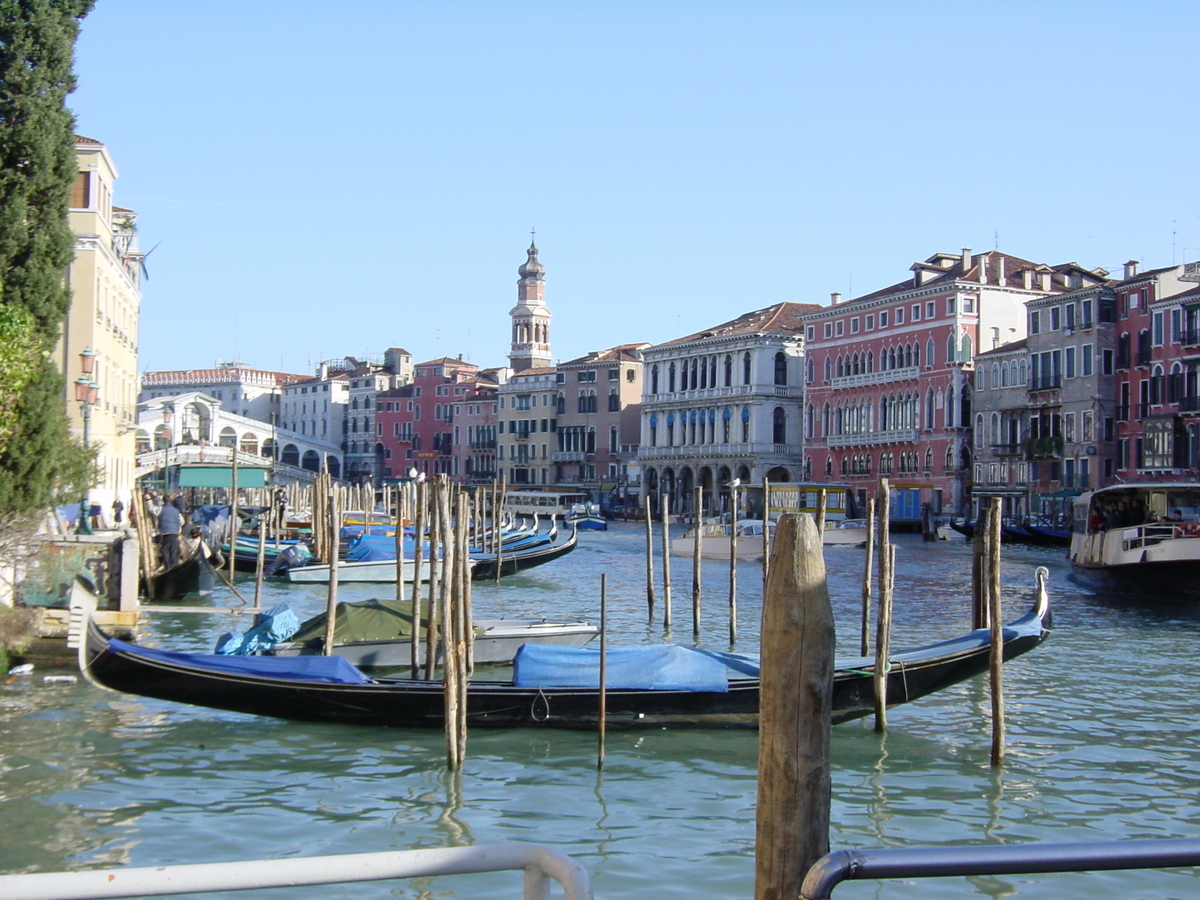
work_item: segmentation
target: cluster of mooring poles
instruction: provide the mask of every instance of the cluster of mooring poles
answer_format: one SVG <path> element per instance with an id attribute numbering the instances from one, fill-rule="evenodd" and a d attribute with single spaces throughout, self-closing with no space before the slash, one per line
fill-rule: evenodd
<path id="1" fill-rule="evenodd" d="M 790 513 L 780 517 L 768 558 L 769 576 L 763 603 L 760 656 L 759 749 L 756 835 L 755 900 L 783 900 L 799 896 L 804 873 L 828 852 L 831 805 L 831 721 L 836 639 L 823 559 L 819 508 L 817 517 Z M 871 607 L 872 560 L 877 544 L 879 603 L 875 652 L 876 730 L 885 730 L 895 545 L 890 542 L 888 481 L 880 480 L 877 502 L 867 501 L 868 538 L 863 588 L 861 650 L 867 656 Z M 991 629 L 992 765 L 1000 766 L 1003 755 L 1003 702 L 1000 676 L 1003 650 L 1000 587 L 1000 500 L 992 499 L 976 535 L 973 601 L 977 627 Z"/>

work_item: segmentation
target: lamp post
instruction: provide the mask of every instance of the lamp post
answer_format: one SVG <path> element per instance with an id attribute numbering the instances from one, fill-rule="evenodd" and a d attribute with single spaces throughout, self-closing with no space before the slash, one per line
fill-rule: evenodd
<path id="1" fill-rule="evenodd" d="M 91 377 L 94 370 L 95 354 L 89 347 L 80 353 L 81 369 L 82 373 L 75 382 L 75 398 L 80 404 L 83 432 L 83 444 L 85 449 L 89 447 L 91 410 L 97 401 L 99 386 Z M 85 486 L 80 503 L 79 520 L 76 535 L 91 535 L 93 531 L 90 524 L 90 510 L 89 495 L 90 487 Z"/>

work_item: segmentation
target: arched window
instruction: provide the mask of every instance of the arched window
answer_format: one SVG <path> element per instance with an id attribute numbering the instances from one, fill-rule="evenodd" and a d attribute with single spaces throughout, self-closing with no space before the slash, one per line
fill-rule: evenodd
<path id="1" fill-rule="evenodd" d="M 774 385 L 788 385 L 788 367 L 786 354 L 782 351 L 778 351 L 774 357 Z"/>
<path id="2" fill-rule="evenodd" d="M 954 362 L 958 360 L 956 339 L 953 333 L 947 337 L 947 362 Z"/>
<path id="3" fill-rule="evenodd" d="M 676 364 L 672 361 L 668 367 L 668 386 L 667 390 L 671 393 L 675 392 L 676 378 Z"/>
<path id="4" fill-rule="evenodd" d="M 950 386 L 947 390 L 945 405 L 945 427 L 950 428 L 955 426 L 955 395 L 953 386 Z"/>
<path id="5" fill-rule="evenodd" d="M 751 384 L 751 355 L 749 351 L 743 353 L 742 364 L 742 382 L 745 386 Z"/>
<path id="6" fill-rule="evenodd" d="M 1001 387 L 1000 368 L 999 363 L 993 362 L 991 369 L 991 385 L 993 390 Z"/>
<path id="7" fill-rule="evenodd" d="M 944 463 L 944 470 L 946 473 L 950 473 L 954 471 L 955 456 L 953 447 L 949 446 L 946 451 Z"/>
<path id="8" fill-rule="evenodd" d="M 1000 387 L 1008 387 L 1010 383 L 1010 364 L 1006 360 L 1001 367 L 1001 374 Z"/>
<path id="9" fill-rule="evenodd" d="M 732 386 L 732 369 L 733 363 L 731 354 L 726 354 L 724 361 L 724 386 L 728 387 Z"/>
<path id="10" fill-rule="evenodd" d="M 810 439 L 814 438 L 815 416 L 815 408 L 811 403 L 806 406 L 805 433 L 805 438 Z"/>
<path id="11" fill-rule="evenodd" d="M 742 442 L 750 442 L 750 410 L 749 406 L 743 406 L 741 415 L 742 421 Z"/>
<path id="12" fill-rule="evenodd" d="M 927 448 L 925 456 L 925 464 L 924 469 L 926 473 L 932 473 L 933 463 L 933 452 L 931 448 Z"/>
<path id="13" fill-rule="evenodd" d="M 968 363 L 972 360 L 973 352 L 973 345 L 972 340 L 969 334 L 964 334 L 961 343 L 961 357 L 963 362 Z"/>
<path id="14" fill-rule="evenodd" d="M 911 345 L 905 345 L 904 352 L 905 360 L 904 365 L 906 368 L 910 368 L 914 365 L 913 348 Z"/>
<path id="15" fill-rule="evenodd" d="M 651 387 L 650 394 L 656 394 L 659 392 L 659 368 L 658 364 L 653 364 L 651 371 Z"/>
<path id="16" fill-rule="evenodd" d="M 933 388 L 927 390 L 926 400 L 925 421 L 925 428 L 930 429 L 934 429 L 934 397 Z"/>
<path id="17" fill-rule="evenodd" d="M 875 371 L 874 364 L 874 356 L 873 351 L 869 351 L 867 355 L 867 359 L 866 368 L 867 373 L 872 373 Z"/>
<path id="18" fill-rule="evenodd" d="M 786 413 L 782 407 L 776 407 L 773 412 L 772 417 L 772 440 L 774 444 L 785 444 L 787 436 L 786 429 Z"/>
<path id="19" fill-rule="evenodd" d="M 815 378 L 815 362 L 811 358 L 806 361 L 806 383 L 810 384 L 814 382 Z"/>
<path id="20" fill-rule="evenodd" d="M 928 339 L 926 347 L 926 355 L 925 364 L 927 368 L 935 365 L 935 345 L 932 337 Z"/>
<path id="21" fill-rule="evenodd" d="M 824 378 L 825 382 L 830 382 L 832 375 L 832 361 L 830 357 L 826 355 L 824 362 Z"/>

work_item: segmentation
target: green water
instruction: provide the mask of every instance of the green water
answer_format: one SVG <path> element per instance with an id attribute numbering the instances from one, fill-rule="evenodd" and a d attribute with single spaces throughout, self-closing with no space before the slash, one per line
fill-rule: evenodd
<path id="1" fill-rule="evenodd" d="M 692 730 L 609 734 L 604 772 L 597 772 L 595 736 L 572 732 L 474 731 L 461 777 L 446 775 L 441 734 L 291 723 L 106 693 L 85 684 L 45 684 L 38 673 L 0 688 L 0 871 L 54 871 L 72 868 L 201 862 L 520 841 L 556 846 L 586 866 L 598 898 L 752 897 L 756 745 L 753 733 Z M 979 680 L 889 713 L 889 732 L 881 737 L 865 722 L 834 729 L 833 849 L 1164 838 L 1200 835 L 1200 763 L 1194 694 L 1200 609 L 1099 596 L 1071 582 L 1065 561 L 1052 552 L 1005 547 L 1004 572 L 1008 619 L 1025 609 L 1037 564 L 1050 567 L 1056 631 L 1044 646 L 1007 667 L 1008 755 L 1002 770 L 990 768 L 989 699 Z M 603 533 L 586 533 L 572 556 L 498 585 L 475 584 L 477 614 L 598 619 L 599 573 L 607 572 L 612 643 L 662 641 L 660 583 L 656 625 L 646 625 L 643 531 L 628 524 Z M 981 894 L 1038 898 L 1195 897 L 1200 883 L 1190 871 L 848 883 L 835 897 L 946 898 Z M 968 630 L 969 548 L 961 542 L 928 545 L 900 537 L 893 646 L 904 647 Z M 505 874 L 226 894 L 230 898 L 520 898 L 521 876 Z M 863 552 L 839 547 L 826 555 L 843 650 L 855 648 Z M 246 625 L 223 617 L 171 613 L 156 616 L 145 642 L 174 649 L 208 649 L 219 632 Z M 703 643 L 727 647 L 728 565 L 714 561 L 704 565 Z M 762 570 L 743 562 L 738 570 L 739 651 L 756 650 Z M 674 640 L 690 641 L 690 558 L 675 558 Z M 323 588 L 270 585 L 264 603 L 287 597 L 303 615 L 324 605 Z M 391 587 L 343 585 L 343 600 L 387 595 Z"/>

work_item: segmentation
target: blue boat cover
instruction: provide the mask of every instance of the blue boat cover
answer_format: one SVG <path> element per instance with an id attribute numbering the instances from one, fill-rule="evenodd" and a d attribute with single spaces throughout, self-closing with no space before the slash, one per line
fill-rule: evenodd
<path id="1" fill-rule="evenodd" d="M 109 648 L 114 652 L 218 674 L 227 675 L 290 680 L 300 682 L 313 682 L 347 684 L 363 684 L 371 680 L 344 658 L 337 656 L 306 656 L 284 657 L 256 656 L 232 656 L 182 653 L 138 646 L 110 637 Z"/>
<path id="2" fill-rule="evenodd" d="M 226 633 L 219 638 L 214 651 L 219 655 L 248 655 L 271 649 L 275 644 L 290 640 L 299 628 L 300 624 L 299 619 L 287 603 L 281 603 L 257 615 L 253 627 L 242 633 Z"/>
<path id="3" fill-rule="evenodd" d="M 612 648 L 606 651 L 606 687 L 612 689 L 631 689 L 697 691 L 724 693 L 728 691 L 728 670 L 725 662 L 709 653 L 678 645 Z M 561 646 L 528 643 L 521 646 L 514 659 L 514 685 L 518 687 L 598 687 L 600 651 L 594 648 Z"/>

